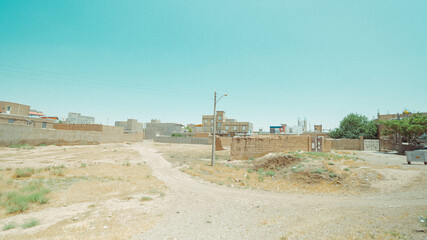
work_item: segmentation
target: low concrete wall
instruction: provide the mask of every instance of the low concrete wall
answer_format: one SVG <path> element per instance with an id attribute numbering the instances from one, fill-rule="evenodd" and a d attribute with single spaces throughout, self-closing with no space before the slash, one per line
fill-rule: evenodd
<path id="1" fill-rule="evenodd" d="M 338 150 L 363 150 L 363 138 L 359 139 L 332 139 L 331 142 L 331 149 Z"/>
<path id="2" fill-rule="evenodd" d="M 174 137 L 164 136 L 154 137 L 154 142 L 171 143 L 191 144 L 200 144 L 207 145 L 212 144 L 212 140 L 208 138 L 204 138 L 188 137 Z"/>
<path id="3" fill-rule="evenodd" d="M 43 144 L 67 145 L 90 144 L 110 143 L 129 142 L 133 142 L 142 141 L 143 137 L 143 134 L 125 134 L 119 131 L 120 128 L 109 127 L 105 128 L 103 132 L 91 131 L 74 131 L 66 130 L 44 129 L 36 128 L 28 126 L 8 124 L 0 124 L 0 145 L 6 146 L 20 144 L 38 145 Z"/>
<path id="4" fill-rule="evenodd" d="M 295 151 L 299 150 L 306 151 L 311 151 L 311 136 L 299 135 L 301 136 L 262 136 L 240 137 L 235 137 L 232 139 L 230 156 L 231 154 L 231 160 L 246 160 L 250 158 L 260 157 L 272 152 Z"/>

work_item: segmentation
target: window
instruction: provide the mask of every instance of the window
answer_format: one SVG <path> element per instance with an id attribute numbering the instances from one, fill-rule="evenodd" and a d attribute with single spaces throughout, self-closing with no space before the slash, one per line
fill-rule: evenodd
<path id="1" fill-rule="evenodd" d="M 237 126 L 234 126 L 233 129 L 236 130 L 237 130 Z"/>
<path id="2" fill-rule="evenodd" d="M 7 111 L 10 111 L 11 109 L 11 107 L 9 105 L 7 108 Z"/>
<path id="3" fill-rule="evenodd" d="M 245 131 L 246 129 L 245 125 L 244 127 L 243 125 L 242 130 Z"/>
<path id="4" fill-rule="evenodd" d="M 47 123 L 45 122 L 42 123 L 42 128 L 46 128 L 47 127 Z"/>
<path id="5" fill-rule="evenodd" d="M 213 131 L 213 127 L 211 127 L 211 131 Z"/>
<path id="6" fill-rule="evenodd" d="M 221 116 L 218 116 L 218 120 L 221 120 Z"/>
<path id="7" fill-rule="evenodd" d="M 221 123 L 218 123 L 218 127 L 220 128 L 221 127 Z"/>
<path id="8" fill-rule="evenodd" d="M 207 120 L 205 118 L 204 123 L 207 123 Z"/>
<path id="9" fill-rule="evenodd" d="M 211 122 L 212 124 L 214 120 L 212 118 Z"/>
<path id="10" fill-rule="evenodd" d="M 229 126 L 225 126 L 225 130 L 228 130 Z"/>
<path id="11" fill-rule="evenodd" d="M 8 119 L 8 123 L 14 124 L 13 123 L 16 121 L 13 119 Z M 8 106 L 8 108 L 9 108 L 9 107 Z"/>
<path id="12" fill-rule="evenodd" d="M 204 129 L 205 133 L 207 131 L 207 127 L 205 125 Z"/>

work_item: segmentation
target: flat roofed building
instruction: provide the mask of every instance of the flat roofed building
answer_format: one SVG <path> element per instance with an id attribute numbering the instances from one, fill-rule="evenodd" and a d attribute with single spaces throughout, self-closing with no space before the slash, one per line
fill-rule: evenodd
<path id="1" fill-rule="evenodd" d="M 53 126 L 55 121 L 50 119 L 44 119 L 25 116 L 14 115 L 6 114 L 0 114 L 0 124 L 6 124 L 21 125 L 33 127 L 38 128 L 53 129 Z"/>
<path id="2" fill-rule="evenodd" d="M 28 105 L 4 101 L 0 101 L 0 113 L 7 114 L 17 115 L 22 116 L 28 116 L 30 111 L 30 106 Z"/>
<path id="3" fill-rule="evenodd" d="M 136 119 L 129 119 L 126 121 L 116 121 L 115 124 L 116 127 L 123 127 L 125 133 L 134 133 L 143 132 L 143 123 L 139 123 Z"/>
<path id="4" fill-rule="evenodd" d="M 67 117 L 66 122 L 68 124 L 94 124 L 94 117 L 87 116 L 83 116 L 79 113 L 72 113 L 70 112 Z"/>
<path id="5" fill-rule="evenodd" d="M 252 123 L 248 122 L 238 122 L 237 120 L 233 119 L 227 119 L 225 116 L 225 112 L 223 111 L 217 111 L 216 122 L 216 132 L 219 133 L 230 133 L 239 134 L 243 133 L 244 134 L 253 132 L 253 127 Z M 213 131 L 213 115 L 203 115 L 202 118 L 202 132 L 212 133 Z"/>
<path id="6" fill-rule="evenodd" d="M 157 136 L 170 136 L 175 133 L 183 133 L 183 131 L 184 125 L 175 123 L 161 123 L 159 119 L 154 119 L 150 121 L 152 122 L 146 124 L 145 132 L 144 137 L 146 139 L 153 139 Z"/>

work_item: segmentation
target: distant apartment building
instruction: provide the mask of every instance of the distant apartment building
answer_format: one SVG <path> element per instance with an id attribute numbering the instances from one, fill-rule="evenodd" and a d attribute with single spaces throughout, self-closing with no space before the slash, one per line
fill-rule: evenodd
<path id="1" fill-rule="evenodd" d="M 143 123 L 139 123 L 136 119 L 127 119 L 127 121 L 116 121 L 115 124 L 116 127 L 123 127 L 125 133 L 134 133 L 143 132 Z"/>
<path id="2" fill-rule="evenodd" d="M 203 125 L 201 124 L 199 124 L 195 126 L 195 133 L 199 133 L 203 132 L 202 129 L 203 129 Z"/>
<path id="3" fill-rule="evenodd" d="M 83 116 L 79 113 L 69 113 L 67 118 L 66 121 L 67 124 L 94 124 L 94 117 L 87 116 Z"/>
<path id="4" fill-rule="evenodd" d="M 20 104 L 11 102 L 1 101 L 0 102 L 0 113 L 7 114 L 23 116 L 28 116 L 30 111 L 30 106 L 28 105 Z"/>
<path id="5" fill-rule="evenodd" d="M 161 121 L 157 119 L 152 119 L 151 122 L 146 124 L 146 127 L 144 137 L 146 139 L 153 139 L 157 136 L 170 136 L 175 133 L 183 133 L 184 131 L 183 132 L 184 125 L 175 123 L 161 123 Z"/>
<path id="6" fill-rule="evenodd" d="M 270 134 L 284 134 L 286 133 L 286 129 L 287 125 L 286 124 L 282 124 L 279 126 L 270 126 Z"/>
<path id="7" fill-rule="evenodd" d="M 233 119 L 227 119 L 225 116 L 225 112 L 223 111 L 217 111 L 216 116 L 216 132 L 218 133 L 239 134 L 243 134 L 252 133 L 253 131 L 253 124 L 249 122 L 238 122 L 237 120 Z M 205 132 L 209 133 L 213 132 L 213 126 L 214 126 L 213 122 L 214 118 L 213 115 L 203 115 L 202 118 L 202 131 Z"/>
<path id="8" fill-rule="evenodd" d="M 314 125 L 314 131 L 317 132 L 322 132 L 323 130 L 322 125 Z"/>

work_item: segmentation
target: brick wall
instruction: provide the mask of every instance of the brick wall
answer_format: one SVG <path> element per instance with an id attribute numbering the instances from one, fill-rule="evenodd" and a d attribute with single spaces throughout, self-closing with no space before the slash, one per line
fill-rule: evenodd
<path id="1" fill-rule="evenodd" d="M 103 125 L 97 124 L 69 124 L 59 123 L 53 125 L 54 129 L 61 130 L 68 130 L 87 131 L 94 131 L 101 132 L 103 129 Z"/>
<path id="2" fill-rule="evenodd" d="M 262 136 L 240 137 L 235 137 L 232 139 L 230 155 L 231 155 L 231 160 L 246 160 L 248 159 L 262 156 L 272 152 L 295 151 L 299 150 L 306 151 L 311 151 L 311 136 L 307 135 L 307 136 L 300 135 L 300 136 L 293 135 L 291 136 Z"/>
<path id="3" fill-rule="evenodd" d="M 126 134 L 123 132 L 123 128 L 117 128 L 106 126 L 103 132 L 93 131 L 64 130 L 35 128 L 30 126 L 21 125 L 5 124 L 0 124 L 0 145 L 5 146 L 20 144 L 38 145 L 43 144 L 69 145 L 90 144 L 110 143 L 131 142 L 138 142 L 143 140 L 143 133 L 133 134 Z"/>
<path id="4" fill-rule="evenodd" d="M 333 139 L 332 138 L 331 149 L 338 150 L 363 150 L 363 138 L 359 139 Z"/>

